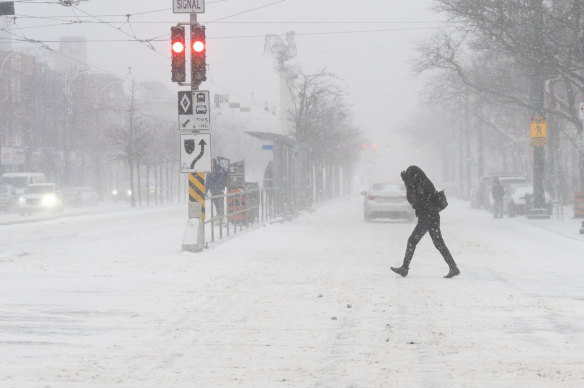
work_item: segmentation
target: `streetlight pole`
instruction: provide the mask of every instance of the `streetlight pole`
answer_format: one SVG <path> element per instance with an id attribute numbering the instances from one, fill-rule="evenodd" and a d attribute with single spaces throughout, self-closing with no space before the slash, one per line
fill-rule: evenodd
<path id="1" fill-rule="evenodd" d="M 533 14 L 534 36 L 533 35 L 534 58 L 535 62 L 533 68 L 534 69 L 531 84 L 531 100 L 533 113 L 535 117 L 544 117 L 544 91 L 545 87 L 544 74 L 543 51 L 542 45 L 543 37 L 543 0 L 531 0 L 534 7 Z M 540 218 L 545 215 L 544 211 L 545 207 L 544 181 L 545 167 L 545 147 L 541 146 L 533 146 L 533 167 L 534 171 L 533 182 L 533 200 L 532 207 L 528 216 Z"/>
<path id="2" fill-rule="evenodd" d="M 4 116 L 4 112 L 9 110 L 3 105 L 8 103 L 8 93 L 0 93 L 2 97 L 0 101 L 1 105 L 0 106 L 0 173 L 4 172 L 3 168 L 2 151 L 4 139 L 4 130 L 6 119 Z M 15 55 L 20 55 L 20 53 L 16 51 L 12 51 L 4 58 L 0 67 L 0 92 L 4 84 L 4 76 L 3 78 L 4 67 L 10 58 Z"/>
<path id="3" fill-rule="evenodd" d="M 99 88 L 97 92 L 96 101 L 96 106 L 95 113 L 96 111 L 95 126 L 95 132 L 97 136 L 100 136 L 100 140 L 103 135 L 103 131 L 101 129 L 101 120 L 102 100 L 102 93 L 112 85 L 122 82 L 117 79 L 107 83 Z M 96 167 L 97 167 L 96 180 L 95 182 L 100 195 L 104 194 L 104 175 L 104 169 L 100 168 L 103 164 L 101 161 L 102 156 L 102 152 L 98 152 L 97 154 Z M 107 107 L 102 109 L 107 109 Z M 109 172 L 107 176 L 109 176 Z"/>
<path id="4" fill-rule="evenodd" d="M 66 102 L 65 102 L 67 111 L 66 118 L 66 122 L 64 128 L 65 131 L 64 136 L 64 172 L 63 181 L 64 185 L 71 185 L 70 169 L 70 151 L 71 123 L 73 119 L 73 102 L 71 94 L 71 83 L 81 75 L 89 72 L 89 70 L 84 70 L 77 73 L 66 80 L 66 85 L 65 94 Z"/>

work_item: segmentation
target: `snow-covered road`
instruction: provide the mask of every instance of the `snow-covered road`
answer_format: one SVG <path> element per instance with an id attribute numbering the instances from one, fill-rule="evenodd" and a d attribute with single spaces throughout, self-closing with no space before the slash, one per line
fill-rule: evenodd
<path id="1" fill-rule="evenodd" d="M 0 387 L 479 387 L 584 387 L 584 236 L 559 233 L 550 220 L 528 221 L 523 218 L 494 220 L 484 212 L 469 209 L 467 203 L 455 202 L 442 214 L 443 235 L 463 273 L 456 279 L 441 278 L 449 270 L 426 236 L 419 245 L 408 278 L 401 278 L 389 271 L 389 265 L 399 265 L 413 224 L 400 222 L 363 222 L 360 198 L 331 203 L 290 223 L 269 225 L 224 241 L 199 254 L 179 251 L 187 217 L 183 206 L 76 216 L 16 225 L 0 225 Z"/>

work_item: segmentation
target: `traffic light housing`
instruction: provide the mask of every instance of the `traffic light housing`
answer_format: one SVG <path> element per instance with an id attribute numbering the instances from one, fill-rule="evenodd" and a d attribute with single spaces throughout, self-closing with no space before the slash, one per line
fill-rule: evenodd
<path id="1" fill-rule="evenodd" d="M 177 26 L 175 27 L 171 27 L 171 42 L 172 64 L 172 82 L 186 82 L 186 54 L 185 31 L 184 26 Z"/>
<path id="2" fill-rule="evenodd" d="M 191 86 L 197 87 L 204 81 L 206 80 L 206 39 L 205 26 L 195 25 L 191 27 Z"/>

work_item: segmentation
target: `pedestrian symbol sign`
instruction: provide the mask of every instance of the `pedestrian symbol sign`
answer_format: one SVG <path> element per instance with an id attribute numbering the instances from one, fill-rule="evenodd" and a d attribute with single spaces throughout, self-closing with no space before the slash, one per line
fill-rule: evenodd
<path id="1" fill-rule="evenodd" d="M 535 147 L 544 147 L 547 143 L 547 122 L 545 117 L 541 116 L 531 117 L 530 131 L 531 133 L 531 145 Z"/>

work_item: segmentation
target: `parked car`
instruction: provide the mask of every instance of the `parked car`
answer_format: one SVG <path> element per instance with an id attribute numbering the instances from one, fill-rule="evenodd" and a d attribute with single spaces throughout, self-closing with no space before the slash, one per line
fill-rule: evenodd
<path id="1" fill-rule="evenodd" d="M 64 201 L 67 205 L 78 206 L 93 206 L 97 205 L 98 201 L 98 194 L 93 188 L 86 186 L 79 187 L 70 187 L 62 189 Z"/>
<path id="2" fill-rule="evenodd" d="M 0 185 L 12 185 L 15 189 L 18 194 L 22 194 L 27 186 L 33 184 L 42 183 L 46 182 L 44 173 L 23 172 L 21 173 L 4 173 L 0 178 Z"/>
<path id="3" fill-rule="evenodd" d="M 0 185 L 0 211 L 9 212 L 13 211 L 17 202 L 18 195 L 14 186 L 9 184 Z"/>
<path id="4" fill-rule="evenodd" d="M 54 183 L 42 183 L 38 184 L 33 184 L 26 187 L 23 194 L 20 195 L 18 201 L 18 213 L 23 216 L 27 214 L 31 215 L 35 212 L 43 212 L 62 213 L 64 210 L 64 201 L 61 194 Z"/>
<path id="5" fill-rule="evenodd" d="M 478 208 L 492 209 L 494 201 L 491 194 L 494 179 L 498 178 L 500 182 L 506 190 L 509 185 L 527 182 L 527 178 L 524 174 L 514 173 L 496 173 L 480 177 L 476 186 L 471 189 L 471 207 Z"/>
<path id="6" fill-rule="evenodd" d="M 364 197 L 364 218 L 368 221 L 374 218 L 394 218 L 410 220 L 414 219 L 415 215 L 414 211 L 411 205 L 407 200 L 406 195 L 406 189 L 404 183 L 374 183 L 368 190 L 361 193 Z"/>
<path id="7" fill-rule="evenodd" d="M 532 205 L 533 197 L 533 183 L 523 183 L 511 185 L 507 188 L 506 197 L 506 208 L 508 216 L 512 217 L 516 215 L 522 215 L 527 214 Z M 544 192 L 545 207 L 549 212 L 550 215 L 552 213 L 553 205 L 551 196 L 547 192 Z"/>

